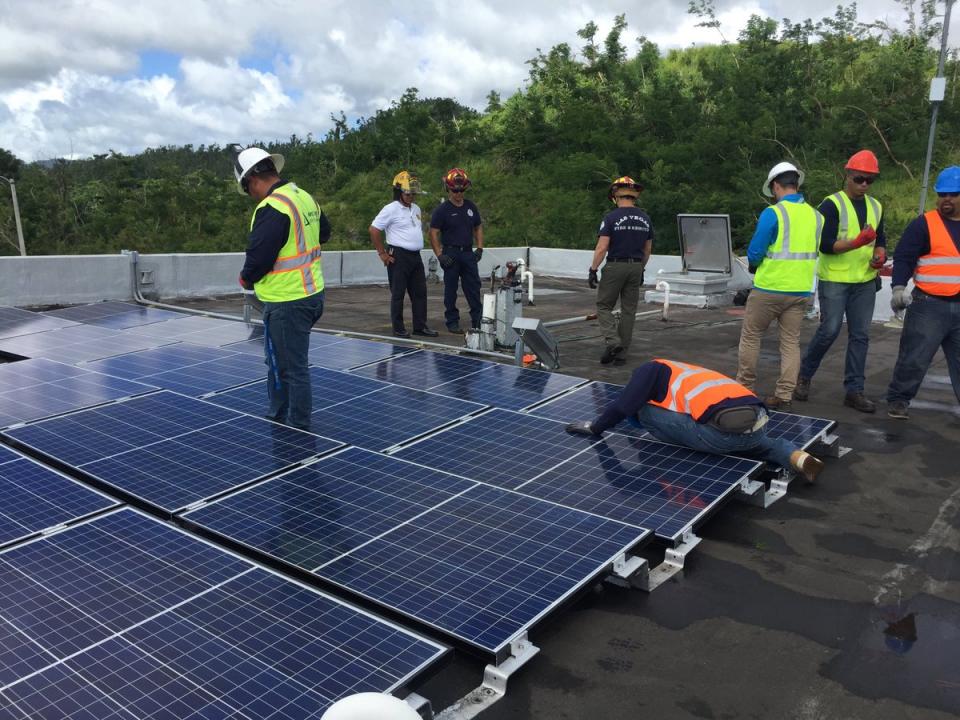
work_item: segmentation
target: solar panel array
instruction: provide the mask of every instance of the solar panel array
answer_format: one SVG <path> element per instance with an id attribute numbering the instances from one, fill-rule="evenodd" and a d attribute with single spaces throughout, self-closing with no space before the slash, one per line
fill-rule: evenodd
<path id="1" fill-rule="evenodd" d="M 216 717 L 297 719 L 318 717 L 338 698 L 364 691 L 387 692 L 402 685 L 445 653 L 441 646 L 257 566 L 131 510 L 121 510 L 0 553 L 0 709 L 10 718 L 63 717 L 143 719 Z"/>
<path id="2" fill-rule="evenodd" d="M 31 424 L 6 432 L 7 437 L 43 455 L 68 464 L 101 483 L 171 514 L 191 505 L 265 477 L 338 447 L 340 443 L 165 390 L 124 402 L 78 412 L 65 416 Z"/>
<path id="3" fill-rule="evenodd" d="M 539 618 L 612 564 L 613 559 L 642 542 L 648 531 L 481 484 L 354 447 L 186 514 L 188 520 L 272 557 L 309 571 L 343 588 L 497 655 Z"/>
<path id="4" fill-rule="evenodd" d="M 619 386 L 401 346 L 317 333 L 311 335 L 312 434 L 267 421 L 262 327 L 117 303 L 103 303 L 41 315 L 0 308 L 0 350 L 26 356 L 54 356 L 83 367 L 38 358 L 0 366 L 0 427 L 7 442 L 53 461 L 73 478 L 0 446 L 0 548 L 0 685 L 0 708 L 10 717 L 318 717 L 333 699 L 359 690 L 393 690 L 438 658 L 444 649 L 126 508 L 118 511 L 116 496 L 314 576 L 317 581 L 390 610 L 504 660 L 514 639 L 654 534 L 674 544 L 758 471 L 759 462 L 705 454 L 652 441 L 625 425 L 601 440 L 565 434 L 562 421 L 593 418 L 619 391 Z M 773 413 L 771 432 L 809 445 L 833 426 L 829 421 Z"/>

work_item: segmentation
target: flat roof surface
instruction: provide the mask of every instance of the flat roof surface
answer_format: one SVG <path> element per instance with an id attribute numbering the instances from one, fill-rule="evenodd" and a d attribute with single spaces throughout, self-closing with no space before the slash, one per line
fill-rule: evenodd
<path id="1" fill-rule="evenodd" d="M 838 338 L 813 382 L 809 403 L 794 402 L 794 412 L 837 420 L 841 444 L 852 449 L 841 458 L 829 458 L 817 485 L 791 484 L 788 496 L 766 510 L 732 501 L 697 529 L 704 541 L 688 556 L 684 572 L 650 594 L 604 584 L 535 630 L 531 638 L 542 652 L 510 679 L 506 697 L 481 714 L 483 718 L 828 718 L 950 718 L 960 714 L 960 413 L 948 379 L 944 356 L 938 353 L 907 421 L 888 419 L 883 399 L 897 355 L 900 330 L 873 324 L 867 366 L 866 394 L 878 401 L 878 413 L 869 416 L 842 406 L 845 336 Z M 635 366 L 656 356 L 690 361 L 735 375 L 742 308 L 699 309 L 674 306 L 666 323 L 655 316 L 638 320 L 624 366 L 600 365 L 602 342 L 596 321 L 583 321 L 550 329 L 560 341 L 562 373 L 623 384 Z M 385 286 L 328 287 L 322 329 L 390 335 L 389 292 Z M 536 278 L 536 307 L 524 307 L 524 314 L 550 321 L 594 312 L 594 294 L 583 281 Z M 459 651 L 442 670 L 415 690 L 431 700 L 436 711 L 451 705 L 480 683 L 484 661 Z M 759 394 L 771 394 L 779 360 L 775 330 L 771 329 L 764 344 L 759 371 Z M 441 284 L 429 286 L 428 318 L 443 344 L 462 346 L 464 338 L 444 332 Z M 239 315 L 243 299 L 235 296 L 178 303 L 189 307 Z M 816 319 L 803 323 L 804 347 L 816 328 Z M 461 297 L 461 316 L 469 317 Z"/>
<path id="2" fill-rule="evenodd" d="M 897 355 L 900 330 L 873 324 L 865 390 L 878 404 L 877 414 L 866 415 L 842 406 L 845 335 L 837 340 L 814 379 L 809 403 L 794 402 L 794 412 L 838 420 L 841 444 L 852 450 L 841 458 L 829 458 L 816 486 L 792 483 L 787 497 L 767 509 L 731 502 L 698 529 L 703 541 L 687 558 L 685 572 L 650 594 L 606 585 L 584 597 L 531 636 L 542 652 L 510 679 L 506 697 L 483 712 L 482 718 L 811 718 L 949 718 L 960 714 L 960 416 L 942 353 L 938 353 L 907 421 L 888 419 L 883 399 Z M 690 361 L 735 375 L 742 308 L 698 309 L 673 306 L 668 322 L 655 317 L 638 320 L 625 366 L 601 366 L 602 339 L 595 320 L 550 329 L 560 341 L 562 372 L 622 384 L 637 364 L 658 356 Z M 329 287 L 320 327 L 390 335 L 389 294 L 385 286 Z M 524 307 L 524 315 L 550 320 L 594 313 L 594 295 L 583 281 L 536 278 L 536 307 Z M 483 663 L 459 652 L 455 660 L 418 690 L 441 710 L 478 685 Z M 780 357 L 774 329 L 764 343 L 759 372 L 760 394 L 771 394 Z M 428 317 L 443 343 L 462 346 L 463 338 L 443 332 L 442 285 L 429 285 Z M 190 304 L 227 312 L 240 312 L 237 296 Z M 816 328 L 815 319 L 803 325 L 804 347 Z"/>

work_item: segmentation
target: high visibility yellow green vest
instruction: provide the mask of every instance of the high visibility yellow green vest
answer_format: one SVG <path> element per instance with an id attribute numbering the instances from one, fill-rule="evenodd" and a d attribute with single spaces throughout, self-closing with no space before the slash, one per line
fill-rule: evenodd
<path id="1" fill-rule="evenodd" d="M 291 219 L 288 237 L 278 256 L 272 269 L 261 280 L 254 284 L 254 290 L 257 297 L 263 302 L 285 302 L 313 295 L 324 289 L 321 261 L 320 236 L 320 209 L 313 197 L 292 183 L 288 183 L 277 188 L 258 205 L 251 220 L 251 231 L 258 209 L 268 205 Z"/>
<path id="2" fill-rule="evenodd" d="M 778 231 L 776 240 L 769 248 L 755 275 L 754 282 L 756 288 L 782 292 L 812 292 L 820 239 L 823 227 L 823 217 L 816 209 L 804 202 L 781 201 L 771 207 L 778 217 Z"/>
<path id="3" fill-rule="evenodd" d="M 870 281 L 876 277 L 878 270 L 870 267 L 875 243 L 842 253 L 833 254 L 825 253 L 821 255 L 818 267 L 818 275 L 823 280 L 832 282 L 859 283 Z M 858 216 L 851 200 L 842 190 L 826 198 L 834 203 L 838 210 L 839 222 L 837 240 L 854 240 L 862 231 Z M 866 221 L 874 229 L 878 228 L 882 215 L 882 205 L 875 199 L 867 194 L 866 199 Z"/>

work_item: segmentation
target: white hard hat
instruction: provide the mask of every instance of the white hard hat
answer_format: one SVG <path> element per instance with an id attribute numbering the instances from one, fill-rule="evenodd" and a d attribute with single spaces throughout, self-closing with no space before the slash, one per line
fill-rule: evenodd
<path id="1" fill-rule="evenodd" d="M 284 159 L 282 155 L 278 154 L 271 154 L 260 148 L 256 147 L 249 147 L 238 152 L 235 158 L 234 167 L 234 172 L 237 183 L 238 192 L 243 195 L 247 194 L 242 185 L 242 181 L 258 163 L 266 159 L 272 160 L 278 174 L 284 165 Z"/>
<path id="2" fill-rule="evenodd" d="M 780 162 L 772 168 L 769 173 L 762 189 L 763 194 L 768 197 L 773 197 L 773 193 L 770 187 L 772 181 L 781 174 L 788 172 L 796 172 L 799 176 L 798 186 L 803 184 L 805 176 L 804 172 L 800 170 L 794 165 L 788 162 Z"/>
<path id="3" fill-rule="evenodd" d="M 321 720 L 422 720 L 421 716 L 407 703 L 391 695 L 374 692 L 365 692 L 346 697 L 336 702 L 321 715 Z"/>

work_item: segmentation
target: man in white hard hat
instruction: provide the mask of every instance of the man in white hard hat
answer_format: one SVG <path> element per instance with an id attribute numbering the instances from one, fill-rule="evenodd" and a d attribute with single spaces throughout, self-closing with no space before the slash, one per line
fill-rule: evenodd
<path id="1" fill-rule="evenodd" d="M 801 362 L 799 337 L 802 320 L 813 289 L 820 239 L 823 227 L 823 216 L 805 201 L 799 190 L 805 175 L 791 163 L 781 162 L 771 169 L 762 189 L 763 195 L 774 198 L 776 203 L 762 211 L 747 253 L 751 271 L 755 273 L 753 291 L 747 300 L 739 346 L 737 381 L 752 391 L 756 382 L 761 341 L 770 324 L 776 319 L 779 327 L 781 367 L 774 394 L 763 401 L 769 409 L 790 411 Z"/>
<path id="2" fill-rule="evenodd" d="M 252 288 L 264 305 L 265 352 L 268 374 L 269 419 L 303 429 L 309 429 L 312 409 L 312 399 L 308 360 L 311 328 L 323 313 L 324 293 L 320 245 L 330 237 L 330 225 L 312 196 L 289 181 L 280 180 L 279 173 L 284 163 L 283 157 L 255 147 L 243 148 L 234 145 L 236 153 L 234 171 L 239 193 L 248 195 L 258 203 L 251 220 L 245 263 L 238 280 L 245 289 Z"/>
<path id="3" fill-rule="evenodd" d="M 420 189 L 419 179 L 404 169 L 394 177 L 392 185 L 393 201 L 382 208 L 369 227 L 370 238 L 387 270 L 391 296 L 390 309 L 393 335 L 402 338 L 409 338 L 410 334 L 405 327 L 403 313 L 404 295 L 409 294 L 411 303 L 414 335 L 430 337 L 438 337 L 438 332 L 427 327 L 427 293 L 424 267 L 421 256 L 424 240 L 421 218 L 421 210 L 414 200 Z M 386 233 L 386 247 L 382 240 Z"/>

